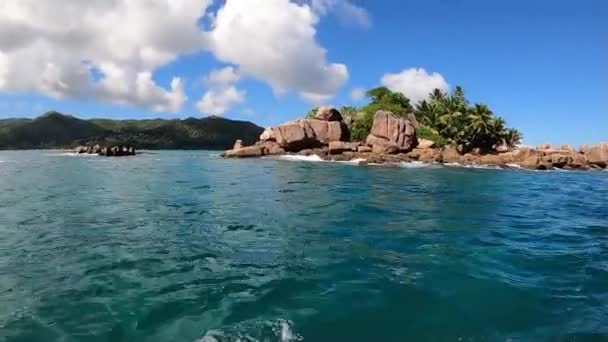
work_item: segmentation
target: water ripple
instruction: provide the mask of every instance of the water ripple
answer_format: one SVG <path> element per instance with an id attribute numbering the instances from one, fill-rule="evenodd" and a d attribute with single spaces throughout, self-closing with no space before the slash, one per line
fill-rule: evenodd
<path id="1" fill-rule="evenodd" d="M 0 152 L 0 176 L 9 181 L 0 183 L 0 340 L 13 341 L 336 341 L 600 341 L 608 340 L 608 178 L 604 172 L 540 172 L 430 167 L 420 165 L 386 168 L 324 163 L 293 162 L 289 159 L 225 160 L 207 152 L 162 152 L 130 159 L 79 158 L 54 152 Z"/>

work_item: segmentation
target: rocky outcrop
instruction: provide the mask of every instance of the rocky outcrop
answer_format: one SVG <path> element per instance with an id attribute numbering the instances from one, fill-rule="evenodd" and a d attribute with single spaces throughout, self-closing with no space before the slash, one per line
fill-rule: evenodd
<path id="1" fill-rule="evenodd" d="M 234 146 L 233 145 L 233 150 L 242 148 L 243 146 L 244 148 L 244 144 L 242 140 L 241 139 L 237 139 L 239 140 L 236 140 Z"/>
<path id="2" fill-rule="evenodd" d="M 348 151 L 349 152 L 354 152 L 358 151 L 358 148 L 360 144 L 357 142 L 347 142 L 337 141 L 333 141 L 329 143 L 329 154 L 341 154 Z"/>
<path id="3" fill-rule="evenodd" d="M 246 146 L 236 149 L 229 150 L 224 152 L 222 156 L 229 158 L 243 158 L 256 157 L 260 157 L 264 155 L 264 151 L 261 145 L 253 145 L 251 146 Z"/>
<path id="4" fill-rule="evenodd" d="M 76 153 L 81 154 L 96 154 L 102 156 L 112 157 L 131 156 L 136 155 L 135 149 L 131 146 L 125 146 L 121 145 L 117 146 L 111 146 L 103 147 L 97 144 L 96 145 L 82 146 L 78 146 L 75 150 Z"/>
<path id="5" fill-rule="evenodd" d="M 260 137 L 260 141 L 275 141 L 283 148 L 287 151 L 296 152 L 303 149 L 320 147 L 328 144 L 333 141 L 344 141 L 348 139 L 348 130 L 342 122 L 338 121 L 328 121 L 313 119 L 302 119 L 289 122 L 267 129 Z"/>
<path id="6" fill-rule="evenodd" d="M 330 107 L 319 107 L 314 117 L 315 119 L 325 121 L 343 121 L 342 115 L 340 113 L 337 109 Z"/>
<path id="7" fill-rule="evenodd" d="M 587 158 L 589 164 L 594 167 L 604 168 L 608 167 L 608 143 L 601 143 L 596 145 L 589 148 L 584 154 Z"/>
<path id="8" fill-rule="evenodd" d="M 388 153 L 407 152 L 411 150 L 417 145 L 416 134 L 416 127 L 418 123 L 411 114 L 408 118 L 398 117 L 391 112 L 387 111 L 379 111 L 375 113 L 371 131 L 366 140 L 367 145 L 370 145 L 375 153 Z"/>
<path id="9" fill-rule="evenodd" d="M 260 141 L 254 145 L 248 146 L 235 147 L 234 149 L 226 151 L 222 154 L 223 157 L 230 158 L 243 158 L 258 157 L 272 155 L 278 155 L 283 154 L 286 152 L 277 142 L 273 141 Z"/>
<path id="10" fill-rule="evenodd" d="M 435 143 L 434 141 L 427 139 L 418 139 L 418 143 L 416 147 L 416 148 L 425 149 L 434 148 L 436 144 Z"/>
<path id="11" fill-rule="evenodd" d="M 267 128 L 260 136 L 260 140 L 254 146 L 244 146 L 236 144 L 232 150 L 226 151 L 223 155 L 226 157 L 250 157 L 279 154 L 289 152 L 293 153 L 308 150 L 318 149 L 329 146 L 332 142 L 344 142 L 348 141 L 349 135 L 349 130 L 342 121 L 342 116 L 335 108 L 321 107 L 316 114 L 315 119 L 302 119 L 287 122 L 274 127 Z M 338 144 L 334 146 L 338 149 Z"/>
<path id="12" fill-rule="evenodd" d="M 295 120 L 264 130 L 258 142 L 250 146 L 244 146 L 242 141 L 236 140 L 233 150 L 224 151 L 223 157 L 247 158 L 289 153 L 301 155 L 316 155 L 324 159 L 343 161 L 358 159 L 365 160 L 364 164 L 391 163 L 414 161 L 449 164 L 454 163 L 468 165 L 490 165 L 508 168 L 513 167 L 541 170 L 558 168 L 563 169 L 575 169 L 604 168 L 608 167 L 608 143 L 599 144 L 594 146 L 582 146 L 578 151 L 569 145 L 556 145 L 542 144 L 532 148 L 526 147 L 515 149 L 503 144 L 491 151 L 482 150 L 478 148 L 464 149 L 462 145 L 449 145 L 438 148 L 433 140 L 417 139 L 416 132 L 418 124 L 414 115 L 399 117 L 390 112 L 380 111 L 375 113 L 370 133 L 364 142 L 349 142 L 349 129 L 336 109 L 322 106 L 317 112 L 314 119 Z"/>

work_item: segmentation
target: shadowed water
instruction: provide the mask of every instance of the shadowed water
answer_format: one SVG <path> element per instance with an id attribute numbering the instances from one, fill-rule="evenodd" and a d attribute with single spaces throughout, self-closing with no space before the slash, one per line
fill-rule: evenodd
<path id="1" fill-rule="evenodd" d="M 608 172 L 539 172 L 445 168 L 364 167 L 334 163 L 316 163 L 268 159 L 256 160 L 223 160 L 208 152 L 160 152 L 122 159 L 76 157 L 48 151 L 0 152 L 0 341 L 343 341 L 608 341 Z"/>

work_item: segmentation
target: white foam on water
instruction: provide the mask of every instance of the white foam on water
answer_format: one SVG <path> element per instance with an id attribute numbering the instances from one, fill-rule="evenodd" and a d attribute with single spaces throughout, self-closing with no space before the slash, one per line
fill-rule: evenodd
<path id="1" fill-rule="evenodd" d="M 470 164 L 472 165 L 468 165 L 465 167 L 476 169 L 486 169 L 499 170 L 503 170 L 503 168 L 499 166 L 495 165 L 481 164 Z"/>
<path id="2" fill-rule="evenodd" d="M 508 163 L 506 164 L 505 164 L 508 168 L 515 169 L 525 169 L 520 165 L 512 163 Z"/>
<path id="3" fill-rule="evenodd" d="M 85 153 L 81 154 L 73 152 L 65 152 L 61 153 L 49 153 L 45 155 L 50 156 L 59 156 L 78 157 L 83 157 L 81 158 L 90 157 L 99 157 L 99 155 L 95 154 L 87 154 Z"/>
<path id="4" fill-rule="evenodd" d="M 346 161 L 328 161 L 331 162 L 335 162 L 345 164 L 354 165 L 358 165 L 361 163 L 366 161 L 366 159 L 361 158 L 357 158 L 352 160 Z"/>
<path id="5" fill-rule="evenodd" d="M 293 322 L 285 319 L 277 319 L 272 321 L 256 322 L 253 325 L 249 324 L 228 327 L 224 330 L 210 330 L 206 332 L 204 336 L 195 340 L 195 342 L 209 342 L 232 341 L 238 342 L 242 341 L 255 342 L 295 342 L 304 340 L 302 336 L 293 332 Z M 264 336 L 261 341 L 250 335 L 251 331 L 255 331 L 262 326 L 264 326 L 271 329 L 272 336 Z"/>
<path id="6" fill-rule="evenodd" d="M 330 160 L 326 160 L 315 154 L 307 156 L 299 155 L 282 155 L 274 157 L 269 157 L 276 159 L 289 161 L 308 162 L 318 162 L 333 163 L 337 163 L 351 165 L 358 165 L 366 160 L 362 158 L 358 158 L 350 160 L 344 161 Z"/>
<path id="7" fill-rule="evenodd" d="M 281 155 L 275 158 L 290 161 L 296 161 L 315 162 L 325 162 L 322 158 L 317 155 L 311 155 L 307 156 L 299 155 Z"/>
<path id="8" fill-rule="evenodd" d="M 280 341 L 283 342 L 297 341 L 299 340 L 297 336 L 295 336 L 288 321 L 282 320 L 284 321 L 279 322 L 280 324 L 281 329 L 280 334 Z"/>
<path id="9" fill-rule="evenodd" d="M 397 165 L 401 166 L 399 167 L 416 169 L 419 168 L 436 168 L 440 167 L 440 165 L 429 163 L 418 161 L 412 161 L 408 162 L 401 162 Z"/>
<path id="10" fill-rule="evenodd" d="M 443 165 L 450 167 L 456 167 L 474 169 L 485 169 L 500 170 L 504 170 L 500 166 L 484 164 L 463 164 L 455 162 L 450 162 L 452 163 L 444 163 Z"/>

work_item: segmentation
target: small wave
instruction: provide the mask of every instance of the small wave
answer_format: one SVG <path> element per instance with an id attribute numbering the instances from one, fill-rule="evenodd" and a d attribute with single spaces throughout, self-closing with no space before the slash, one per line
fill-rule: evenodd
<path id="1" fill-rule="evenodd" d="M 367 160 L 361 158 L 357 158 L 350 160 L 343 161 L 337 160 L 326 160 L 317 155 L 301 156 L 303 155 L 281 155 L 273 158 L 277 159 L 290 161 L 311 162 L 316 162 L 337 163 L 351 165 L 359 165 Z"/>
<path id="2" fill-rule="evenodd" d="M 366 159 L 361 158 L 357 158 L 352 160 L 346 161 L 329 161 L 331 162 L 335 162 L 343 164 L 355 165 L 359 165 L 361 163 L 366 161 Z"/>
<path id="3" fill-rule="evenodd" d="M 203 337 L 196 340 L 195 342 L 234 342 L 238 341 L 267 342 L 294 342 L 303 340 L 302 336 L 293 332 L 293 322 L 285 319 L 278 319 L 273 321 L 259 322 L 253 326 L 246 327 L 248 324 L 238 327 L 228 327 L 223 330 L 210 330 Z M 257 334 L 253 331 L 257 330 Z"/>
<path id="4" fill-rule="evenodd" d="M 442 165 L 449 167 L 458 167 L 462 168 L 479 169 L 503 170 L 503 168 L 499 166 L 495 165 L 481 164 L 463 164 L 455 162 L 451 162 L 449 163 L 445 163 Z"/>
<path id="5" fill-rule="evenodd" d="M 512 163 L 508 163 L 504 165 L 511 169 L 524 169 L 521 165 Z"/>
<path id="6" fill-rule="evenodd" d="M 81 154 L 73 152 L 64 152 L 62 153 L 50 153 L 45 155 L 50 156 L 59 156 L 78 157 L 99 157 L 99 155 L 95 154 L 89 154 L 85 153 Z"/>
<path id="7" fill-rule="evenodd" d="M 279 159 L 291 161 L 297 161 L 316 162 L 325 162 L 322 158 L 317 155 L 311 155 L 307 156 L 299 155 L 281 155 L 275 158 Z"/>
<path id="8" fill-rule="evenodd" d="M 400 167 L 407 168 L 414 168 L 412 169 L 421 168 L 436 168 L 440 167 L 440 165 L 418 161 L 413 161 L 409 162 L 401 162 L 398 164 Z"/>

